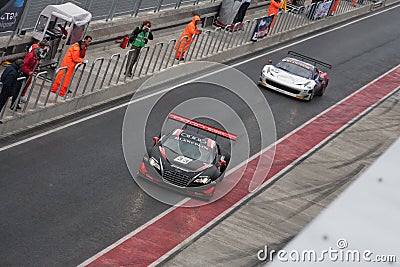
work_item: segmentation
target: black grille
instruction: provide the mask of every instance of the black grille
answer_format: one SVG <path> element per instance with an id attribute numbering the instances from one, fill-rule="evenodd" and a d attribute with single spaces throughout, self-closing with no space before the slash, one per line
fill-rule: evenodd
<path id="1" fill-rule="evenodd" d="M 186 187 L 188 184 L 190 180 L 190 177 L 187 175 L 183 173 L 169 170 L 165 170 L 164 172 L 163 179 L 174 185 L 182 187 Z"/>
<path id="2" fill-rule="evenodd" d="M 300 90 L 292 89 L 294 88 L 288 87 L 283 85 L 270 80 L 266 80 L 266 83 L 270 85 L 278 88 L 291 93 L 295 94 L 299 94 L 300 92 Z"/>

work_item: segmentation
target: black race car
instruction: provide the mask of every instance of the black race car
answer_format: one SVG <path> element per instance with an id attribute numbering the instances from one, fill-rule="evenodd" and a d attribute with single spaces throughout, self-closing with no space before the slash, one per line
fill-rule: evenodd
<path id="1" fill-rule="evenodd" d="M 222 136 L 236 141 L 237 136 L 221 130 L 217 129 L 196 121 L 190 120 L 175 114 L 169 114 L 169 118 L 186 124 L 182 129 L 176 129 L 160 138 L 154 137 L 154 145 L 144 157 L 137 175 L 158 184 L 197 198 L 208 200 L 213 196 L 217 183 L 223 179 L 225 171 L 230 161 L 230 155 L 213 139 L 201 134 L 197 131 L 189 130 L 188 124 L 192 128 L 199 129 L 211 133 L 216 136 Z"/>

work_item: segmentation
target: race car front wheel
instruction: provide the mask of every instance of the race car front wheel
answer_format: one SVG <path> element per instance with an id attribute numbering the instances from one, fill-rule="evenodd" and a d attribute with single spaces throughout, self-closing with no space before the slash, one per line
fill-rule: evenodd
<path id="1" fill-rule="evenodd" d="M 321 88 L 318 93 L 318 94 L 316 95 L 321 96 L 323 95 L 325 91 L 325 87 L 321 87 Z"/>

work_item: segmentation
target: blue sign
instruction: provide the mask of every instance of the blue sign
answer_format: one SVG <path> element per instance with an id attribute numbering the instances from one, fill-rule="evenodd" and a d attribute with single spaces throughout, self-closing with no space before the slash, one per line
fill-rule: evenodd
<path id="1" fill-rule="evenodd" d="M 274 15 L 270 15 L 272 16 L 264 17 L 257 19 L 257 23 L 251 40 L 253 41 L 257 41 L 258 39 L 262 38 L 268 34 L 270 27 L 272 20 L 273 22 Z"/>
<path id="2" fill-rule="evenodd" d="M 0 0 L 0 32 L 10 31 L 14 31 L 16 29 L 21 18 L 26 4 L 26 0 Z"/>

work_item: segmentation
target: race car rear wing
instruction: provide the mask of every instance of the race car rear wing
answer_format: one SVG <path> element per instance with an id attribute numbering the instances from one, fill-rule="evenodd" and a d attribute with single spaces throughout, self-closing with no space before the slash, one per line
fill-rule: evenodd
<path id="1" fill-rule="evenodd" d="M 236 141 L 237 137 L 236 135 L 230 133 L 210 126 L 196 121 L 185 118 L 176 114 L 170 113 L 168 116 L 168 118 L 184 123 L 191 126 L 220 136 Z"/>
<path id="2" fill-rule="evenodd" d="M 288 54 L 300 59 L 311 62 L 312 63 L 315 65 L 317 65 L 317 64 L 329 69 L 333 68 L 332 67 L 332 65 L 307 56 L 294 51 L 288 51 Z"/>

